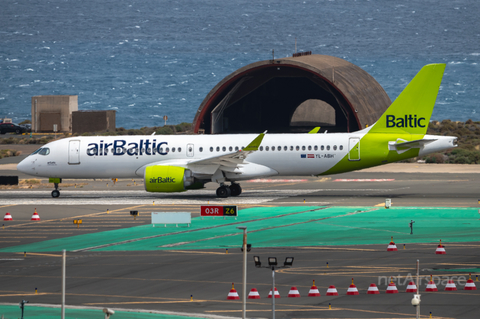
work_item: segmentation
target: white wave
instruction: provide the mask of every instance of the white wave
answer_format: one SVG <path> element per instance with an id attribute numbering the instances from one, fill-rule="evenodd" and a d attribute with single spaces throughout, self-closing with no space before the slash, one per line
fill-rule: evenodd
<path id="1" fill-rule="evenodd" d="M 28 72 L 34 71 L 34 69 L 28 68 L 29 69 L 25 69 L 25 71 L 30 71 Z"/>
<path id="2" fill-rule="evenodd" d="M 131 104 L 127 105 L 130 107 L 136 106 L 135 105 L 135 103 Z"/>
<path id="3" fill-rule="evenodd" d="M 170 84 L 165 87 L 172 87 L 177 85 L 175 84 Z"/>
<path id="4" fill-rule="evenodd" d="M 476 56 L 480 56 L 480 53 L 474 52 L 476 53 L 472 53 L 469 55 Z"/>
<path id="5" fill-rule="evenodd" d="M 16 62 L 20 60 L 18 59 L 11 59 L 7 58 L 6 61 L 11 62 Z"/>
<path id="6" fill-rule="evenodd" d="M 23 84 L 19 85 L 19 87 L 28 87 L 31 85 L 29 84 Z"/>
<path id="7" fill-rule="evenodd" d="M 50 47 L 44 46 L 46 47 L 42 47 L 39 49 L 46 49 L 50 50 Z"/>
<path id="8" fill-rule="evenodd" d="M 452 62 L 448 62 L 448 64 L 456 65 L 459 64 L 463 64 L 466 62 L 460 62 L 450 61 Z"/>

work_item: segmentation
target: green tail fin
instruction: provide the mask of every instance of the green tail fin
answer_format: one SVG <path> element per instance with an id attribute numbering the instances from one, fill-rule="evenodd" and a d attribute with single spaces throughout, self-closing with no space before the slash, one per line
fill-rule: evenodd
<path id="1" fill-rule="evenodd" d="M 419 134 L 426 134 L 429 123 L 445 68 L 446 64 L 430 64 L 423 67 L 397 98 L 374 125 L 368 133 L 396 133 Z"/>

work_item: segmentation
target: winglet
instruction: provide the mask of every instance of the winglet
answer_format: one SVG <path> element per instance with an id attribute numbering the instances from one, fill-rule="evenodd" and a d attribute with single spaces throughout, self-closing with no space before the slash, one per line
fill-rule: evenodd
<path id="1" fill-rule="evenodd" d="M 314 134 L 318 133 L 321 127 L 315 127 L 315 128 L 311 130 L 308 134 Z"/>
<path id="2" fill-rule="evenodd" d="M 260 134 L 246 147 L 241 151 L 257 151 L 267 131 L 264 131 L 266 132 Z"/>

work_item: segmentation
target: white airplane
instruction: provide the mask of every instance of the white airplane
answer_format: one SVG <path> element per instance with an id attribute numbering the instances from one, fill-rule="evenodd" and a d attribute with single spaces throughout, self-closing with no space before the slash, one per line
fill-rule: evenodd
<path id="1" fill-rule="evenodd" d="M 60 197 L 58 186 L 62 178 L 77 179 L 116 178 L 143 178 L 146 192 L 179 192 L 191 189 L 203 188 L 205 183 L 218 182 L 217 197 L 239 196 L 242 191 L 239 181 L 268 176 L 326 175 L 347 172 L 398 161 L 448 149 L 457 146 L 457 138 L 452 136 L 425 136 L 446 64 L 433 64 L 423 67 L 415 77 L 375 124 L 357 132 L 324 134 L 272 134 L 192 135 L 170 136 L 159 135 L 139 136 L 71 137 L 49 143 L 39 149 L 18 164 L 17 169 L 26 174 L 41 177 L 49 177 L 56 189 L 51 192 L 52 197 Z"/>

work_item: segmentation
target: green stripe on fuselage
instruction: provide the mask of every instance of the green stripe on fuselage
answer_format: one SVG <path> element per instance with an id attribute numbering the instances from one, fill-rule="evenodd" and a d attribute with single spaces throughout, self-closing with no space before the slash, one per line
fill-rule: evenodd
<path id="1" fill-rule="evenodd" d="M 389 151 L 388 142 L 395 141 L 399 138 L 408 141 L 422 139 L 425 135 L 409 134 L 375 134 L 367 133 L 360 139 L 360 160 L 350 161 L 347 153 L 340 161 L 331 168 L 320 175 L 326 175 L 342 173 L 380 165 L 399 161 L 418 156 L 420 148 L 413 148 L 400 154 L 395 151 Z M 354 148 L 358 146 L 357 143 Z"/>

